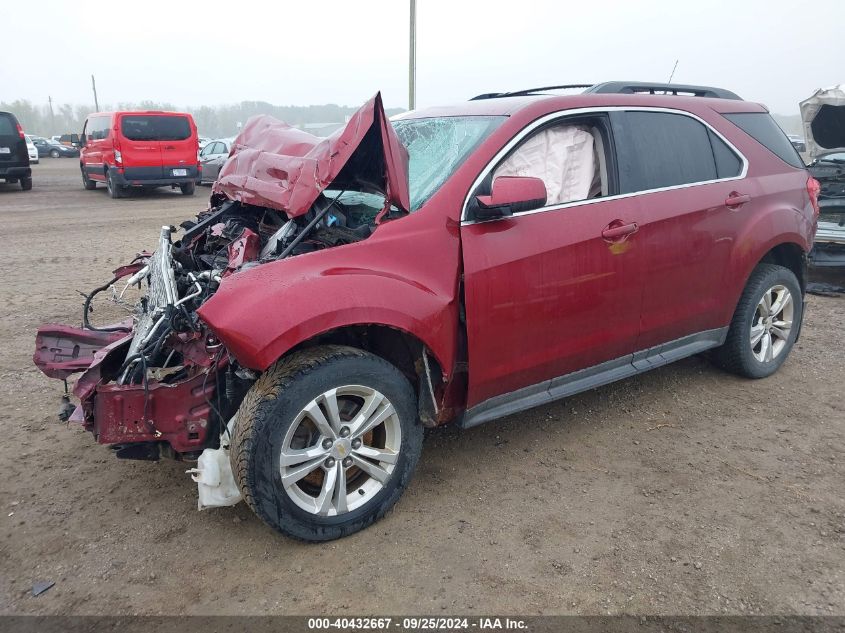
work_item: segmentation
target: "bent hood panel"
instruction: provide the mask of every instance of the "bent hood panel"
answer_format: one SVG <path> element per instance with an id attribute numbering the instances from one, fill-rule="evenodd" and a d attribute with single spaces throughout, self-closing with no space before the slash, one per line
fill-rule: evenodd
<path id="1" fill-rule="evenodd" d="M 385 115 L 380 94 L 378 93 L 353 115 L 345 127 L 326 138 L 317 137 L 292 127 L 270 116 L 262 115 L 251 118 L 235 141 L 230 157 L 221 170 L 211 192 L 239 202 L 276 209 L 293 218 L 306 213 L 322 191 L 328 187 L 380 193 L 386 196 L 387 202 L 406 212 L 410 210 L 408 175 L 408 155 Z"/>
<path id="2" fill-rule="evenodd" d="M 800 108 L 807 149 L 811 157 L 815 158 L 824 154 L 845 151 L 845 90 L 840 86 L 831 88 L 817 90 L 811 97 L 800 103 Z"/>

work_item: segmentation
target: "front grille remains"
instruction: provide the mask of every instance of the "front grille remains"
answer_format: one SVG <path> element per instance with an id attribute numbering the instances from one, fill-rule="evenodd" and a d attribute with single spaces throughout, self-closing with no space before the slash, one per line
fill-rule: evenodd
<path id="1" fill-rule="evenodd" d="M 137 320 L 134 331 L 134 336 L 129 348 L 127 358 L 134 356 L 148 340 L 158 324 L 164 317 L 167 307 L 175 305 L 177 300 L 175 276 L 171 251 L 171 228 L 164 225 L 161 230 L 159 246 L 148 262 L 149 269 L 148 276 L 148 292 L 145 301 L 140 302 L 136 316 Z"/>

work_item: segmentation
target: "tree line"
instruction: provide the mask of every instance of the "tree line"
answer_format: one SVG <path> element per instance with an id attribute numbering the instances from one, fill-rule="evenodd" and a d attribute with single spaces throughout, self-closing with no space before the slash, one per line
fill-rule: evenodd
<path id="1" fill-rule="evenodd" d="M 200 135 L 213 138 L 220 138 L 236 135 L 241 125 L 254 115 L 269 114 L 295 127 L 305 128 L 318 134 L 344 123 L 358 108 L 333 104 L 301 106 L 279 106 L 259 101 L 244 101 L 239 103 L 215 106 L 181 107 L 165 102 L 142 101 L 138 103 L 120 103 L 102 106 L 101 111 L 146 110 L 178 111 L 191 113 L 197 125 Z M 28 134 L 48 137 L 52 135 L 81 132 L 86 117 L 95 111 L 91 106 L 53 103 L 52 110 L 49 104 L 34 104 L 27 100 L 17 100 L 9 102 L 0 101 L 0 111 L 13 112 Z M 398 108 L 386 109 L 388 116 L 403 111 Z"/>

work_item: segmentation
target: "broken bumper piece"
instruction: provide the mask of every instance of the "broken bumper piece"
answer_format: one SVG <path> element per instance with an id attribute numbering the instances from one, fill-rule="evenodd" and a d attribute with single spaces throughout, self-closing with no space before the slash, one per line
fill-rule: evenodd
<path id="1" fill-rule="evenodd" d="M 191 377 L 169 383 L 149 380 L 144 384 L 117 384 L 106 379 L 122 365 L 133 334 L 129 321 L 126 329 L 104 332 L 58 325 L 45 325 L 38 329 L 34 362 L 46 376 L 63 379 L 74 373 L 83 372 L 72 391 L 80 401 L 69 421 L 81 423 L 102 444 L 122 446 L 127 444 L 150 442 L 168 442 L 175 453 L 195 453 L 207 446 L 209 421 L 217 385 L 216 376 L 201 372 Z"/>

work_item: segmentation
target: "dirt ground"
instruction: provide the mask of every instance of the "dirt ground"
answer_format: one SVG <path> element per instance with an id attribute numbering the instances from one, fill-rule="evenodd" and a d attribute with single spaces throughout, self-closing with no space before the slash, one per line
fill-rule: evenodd
<path id="1" fill-rule="evenodd" d="M 762 613 L 845 614 L 845 298 L 809 297 L 803 336 L 786 365 L 772 378 L 753 382 L 724 374 L 697 357 L 551 405 L 464 432 L 446 428 L 429 434 L 414 482 L 392 512 L 372 528 L 343 540 L 321 545 L 294 543 L 268 530 L 245 506 L 196 512 L 196 490 L 182 463 L 119 461 L 87 433 L 56 421 L 61 385 L 40 374 L 31 362 L 35 329 L 43 322 L 79 323 L 82 299 L 76 290 L 88 290 L 109 279 L 109 271 L 143 248 L 154 249 L 159 226 L 192 217 L 207 201 L 208 188 L 198 188 L 195 198 L 167 190 L 111 201 L 103 189 L 84 191 L 75 159 L 45 159 L 34 170 L 33 191 L 0 185 L 2 236 L 0 298 L 0 429 L 0 612 L 52 614 L 400 614 L 404 613 L 465 614 L 665 614 Z M 38 597 L 31 596 L 33 581 L 52 580 L 56 585 Z"/>

